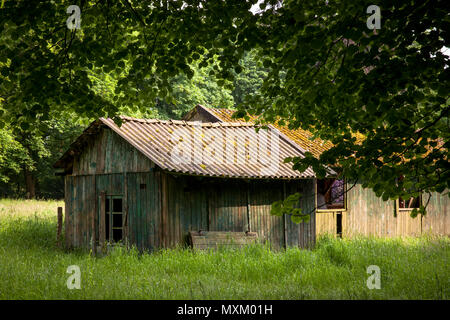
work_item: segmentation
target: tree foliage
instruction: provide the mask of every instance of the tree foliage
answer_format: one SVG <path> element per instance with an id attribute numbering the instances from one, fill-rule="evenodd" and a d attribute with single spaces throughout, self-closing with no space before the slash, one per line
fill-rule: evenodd
<path id="1" fill-rule="evenodd" d="M 144 118 L 180 118 L 195 105 L 200 103 L 206 106 L 232 108 L 235 104 L 232 89 L 239 91 L 239 83 L 233 86 L 231 80 L 214 81 L 214 75 L 222 70 L 221 55 L 208 54 L 217 50 L 200 49 L 202 56 L 194 54 L 195 58 L 182 56 L 188 69 L 173 69 L 171 76 L 164 79 L 166 88 L 160 90 L 161 82 L 155 85 L 155 75 L 158 69 L 154 66 L 145 73 L 137 73 L 135 49 L 144 50 L 149 41 L 138 46 L 138 33 L 149 32 L 132 25 L 117 26 L 118 19 L 111 19 L 106 26 L 102 24 L 112 16 L 107 10 L 128 12 L 127 22 L 140 18 L 136 10 L 144 10 L 132 2 L 114 5 L 110 2 L 90 3 L 77 3 L 84 8 L 82 29 L 73 31 L 67 29 L 65 23 L 68 16 L 65 11 L 68 4 L 7 2 L 0 14 L 0 47 L 5 50 L 0 52 L 0 119 L 1 151 L 0 164 L 1 194 L 12 196 L 23 196 L 30 193 L 25 180 L 25 174 L 31 177 L 34 190 L 31 194 L 41 197 L 61 197 L 63 190 L 62 179 L 54 175 L 52 165 L 62 154 L 88 123 L 101 116 L 113 117 L 118 114 Z M 111 49 L 110 56 L 105 56 L 102 47 L 106 39 L 117 42 L 121 46 L 115 47 L 112 42 L 107 44 Z M 160 2 L 152 11 L 171 13 Z M 58 26 L 54 18 L 47 20 L 49 10 L 59 16 Z M 98 21 L 92 19 L 100 10 L 105 16 Z M 239 78 L 242 83 L 247 83 L 245 77 L 252 77 L 252 71 Z M 86 58 L 86 48 L 93 45 L 91 57 Z M 115 54 L 121 48 L 123 57 L 117 62 Z M 127 54 L 123 54 L 131 40 L 137 47 L 130 47 Z M 240 64 L 243 69 L 252 60 L 248 58 Z M 126 91 L 119 87 L 128 84 Z M 86 26 L 90 18 L 92 23 L 90 27 Z M 159 43 L 164 49 L 168 43 Z M 164 90 L 171 94 L 158 94 Z M 172 58 L 178 57 L 182 53 L 176 53 Z M 153 63 L 158 59 L 155 52 Z M 125 30 L 130 33 L 123 38 Z M 39 23 L 39 28 L 35 28 L 34 23 Z M 163 31 L 167 33 L 170 28 L 166 27 Z M 237 95 L 242 95 L 244 91 L 240 90 Z M 103 31 L 94 32 L 97 27 Z M 155 50 L 160 47 L 155 43 Z"/>
<path id="2" fill-rule="evenodd" d="M 373 2 L 360 0 L 324 1 L 284 0 L 281 6 L 278 1 L 262 1 L 258 15 L 250 11 L 256 0 L 203 1 L 199 0 L 171 1 L 56 1 L 6 0 L 0 12 L 0 96 L 2 108 L 10 118 L 0 117 L 0 128 L 8 122 L 27 131 L 37 121 L 48 121 L 50 112 L 72 112 L 86 118 L 117 115 L 127 107 L 141 113 L 173 105 L 177 98 L 181 105 L 187 105 L 196 99 L 227 104 L 231 102 L 227 94 L 207 98 L 212 84 L 194 70 L 208 70 L 208 75 L 221 89 L 234 90 L 229 85 L 237 82 L 242 71 L 241 62 L 245 52 L 253 50 L 263 63 L 264 72 L 249 82 L 244 91 L 250 94 L 244 99 L 241 92 L 235 92 L 242 113 L 262 114 L 265 121 L 286 120 L 292 128 L 302 127 L 313 132 L 316 136 L 333 143 L 334 147 L 317 159 L 308 153 L 305 159 L 293 159 L 293 166 L 300 171 L 312 166 L 319 176 L 324 176 L 324 165 L 337 168 L 348 179 L 358 179 L 384 199 L 404 198 L 421 192 L 443 191 L 450 186 L 450 171 L 448 159 L 449 133 L 449 58 L 440 51 L 449 44 L 450 24 L 446 1 L 440 0 L 399 2 L 386 0 L 376 3 L 381 9 L 381 29 L 374 31 L 366 28 L 367 8 Z M 68 5 L 77 4 L 81 9 L 81 29 L 69 30 L 66 25 Z M 99 91 L 93 75 L 113 78 L 113 90 L 106 94 Z M 186 80 L 194 79 L 194 87 L 184 86 Z M 188 100 L 179 95 L 187 90 L 191 91 Z M 255 85 L 261 88 L 255 91 L 248 90 Z"/>
<path id="3" fill-rule="evenodd" d="M 254 114 L 262 114 L 267 122 L 279 118 L 287 120 L 292 128 L 301 127 L 334 144 L 333 148 L 323 153 L 319 160 L 308 154 L 305 159 L 293 158 L 294 169 L 303 170 L 310 166 L 321 176 L 325 175 L 324 165 L 335 167 L 347 179 L 360 181 L 385 200 L 415 196 L 422 192 L 441 192 L 450 187 L 450 169 L 448 154 L 450 130 L 449 123 L 449 75 L 449 56 L 442 53 L 442 49 L 449 46 L 450 21 L 445 1 L 412 1 L 405 3 L 386 1 L 377 3 L 381 9 L 381 29 L 373 31 L 367 28 L 366 21 L 369 16 L 365 11 L 371 1 L 308 1 L 286 0 L 276 12 L 266 11 L 261 16 L 259 29 L 266 42 L 259 44 L 262 59 L 270 71 L 261 89 L 261 95 L 249 99 L 241 109 Z"/>
<path id="4" fill-rule="evenodd" d="M 297 223 L 305 222 L 309 222 L 310 218 L 310 213 L 303 213 L 301 209 L 298 206 L 301 195 L 300 193 L 295 193 L 286 197 L 286 199 L 277 201 L 272 204 L 271 210 L 271 214 L 276 216 L 280 216 L 287 215 L 291 217 L 292 222 Z"/>

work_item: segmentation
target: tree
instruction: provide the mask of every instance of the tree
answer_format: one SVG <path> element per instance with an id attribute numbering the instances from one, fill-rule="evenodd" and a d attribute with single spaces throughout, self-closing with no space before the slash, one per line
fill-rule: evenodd
<path id="1" fill-rule="evenodd" d="M 13 122 L 0 130 L 0 188 L 2 196 L 8 196 L 32 198 L 38 197 L 53 198 L 62 198 L 64 189 L 63 179 L 55 175 L 52 165 L 62 154 L 87 125 L 87 121 L 80 121 L 74 114 L 51 114 L 51 120 L 36 120 L 34 124 L 25 130 L 19 126 L 15 126 Z"/>
<path id="2" fill-rule="evenodd" d="M 190 65 L 196 60 L 202 68 L 218 59 L 218 63 L 211 73 L 212 78 L 219 77 L 218 86 L 224 85 L 226 79 L 232 80 L 231 68 L 237 64 L 244 51 L 237 43 L 238 31 L 255 17 L 249 10 L 253 3 L 242 1 L 213 2 L 207 1 L 81 1 L 77 3 L 81 10 L 81 29 L 69 30 L 65 24 L 69 16 L 66 12 L 67 7 L 74 2 L 6 1 L 0 12 L 0 94 L 5 108 L 17 110 L 18 120 L 23 127 L 32 122 L 36 115 L 56 109 L 74 110 L 77 114 L 91 118 L 106 115 L 115 116 L 123 106 L 146 108 L 158 101 L 168 100 L 173 89 L 170 84 L 171 79 L 182 73 L 190 79 L 195 75 Z M 106 74 L 115 73 L 116 81 L 113 102 L 97 93 L 90 75 L 100 69 Z"/>
<path id="3" fill-rule="evenodd" d="M 442 53 L 442 49 L 449 46 L 450 19 L 444 1 L 413 1 L 406 3 L 384 1 L 378 4 L 381 9 L 381 30 L 368 30 L 366 8 L 372 3 L 365 1 L 306 1 L 289 0 L 275 11 L 266 11 L 261 14 L 259 28 L 265 41 L 258 44 L 264 65 L 271 70 L 264 82 L 260 95 L 247 100 L 237 116 L 242 116 L 246 112 L 262 116 L 265 121 L 286 120 L 291 128 L 301 127 L 334 144 L 333 148 L 325 152 L 317 159 L 310 154 L 304 159 L 290 159 L 296 169 L 303 170 L 311 165 L 321 178 L 325 175 L 325 165 L 334 167 L 347 179 L 360 181 L 384 199 L 408 198 L 423 192 L 441 192 L 450 187 L 450 169 L 448 154 L 450 130 L 449 123 L 449 56 Z M 419 211 L 425 213 L 426 202 Z"/>
<path id="4" fill-rule="evenodd" d="M 169 119 L 179 119 L 196 105 L 201 104 L 207 107 L 211 107 L 230 108 L 234 106 L 234 101 L 231 89 L 231 83 L 227 81 L 227 88 L 220 86 L 210 78 L 209 74 L 214 72 L 214 64 L 201 68 L 195 62 L 189 66 L 193 70 L 194 74 L 190 80 L 185 74 L 181 74 L 174 77 L 169 81 L 172 92 L 170 99 L 162 100 L 157 100 L 156 108 L 158 111 L 159 117 Z"/>
<path id="5" fill-rule="evenodd" d="M 262 65 L 262 63 L 258 57 L 258 53 L 255 49 L 251 51 L 245 52 L 243 57 L 240 62 L 240 66 L 243 68 L 238 69 L 239 73 L 238 74 L 235 70 L 234 74 L 233 91 L 232 93 L 235 105 L 242 105 L 246 96 L 252 96 L 258 93 L 269 70 Z"/>
<path id="6" fill-rule="evenodd" d="M 377 3 L 381 10 L 381 30 L 369 30 L 366 25 L 368 1 L 304 1 L 298 0 L 262 1 L 258 15 L 249 10 L 257 1 L 228 0 L 224 1 L 189 0 L 183 1 L 81 1 L 77 3 L 81 9 L 81 29 L 68 30 L 66 24 L 68 2 L 6 1 L 0 11 L 0 94 L 4 109 L 15 115 L 17 125 L 25 129 L 39 116 L 48 114 L 50 110 L 68 110 L 89 118 L 105 115 L 114 116 L 125 108 L 147 109 L 158 101 L 172 103 L 174 90 L 171 81 L 182 73 L 188 80 L 195 76 L 194 64 L 198 63 L 199 68 L 215 65 L 208 74 L 222 87 L 233 81 L 242 68 L 239 62 L 245 52 L 254 49 L 268 72 L 259 90 L 240 104 L 238 116 L 245 112 L 261 116 L 264 121 L 286 120 L 291 128 L 302 127 L 335 145 L 318 159 L 309 154 L 305 159 L 292 159 L 294 167 L 300 171 L 311 165 L 319 176 L 325 175 L 325 166 L 335 167 L 348 179 L 358 179 L 385 199 L 403 198 L 422 192 L 443 191 L 450 186 L 448 154 L 449 138 L 449 57 L 441 53 L 441 49 L 449 44 L 449 19 L 444 0 L 399 2 L 385 1 Z M 111 99 L 99 94 L 90 75 L 98 70 L 114 76 L 115 85 Z"/>
<path id="7" fill-rule="evenodd" d="M 0 195 L 4 196 L 9 195 L 9 191 L 14 187 L 11 183 L 12 177 L 17 177 L 23 168 L 29 167 L 30 163 L 30 160 L 24 148 L 14 137 L 10 128 L 5 127 L 5 128 L 0 129 Z"/>

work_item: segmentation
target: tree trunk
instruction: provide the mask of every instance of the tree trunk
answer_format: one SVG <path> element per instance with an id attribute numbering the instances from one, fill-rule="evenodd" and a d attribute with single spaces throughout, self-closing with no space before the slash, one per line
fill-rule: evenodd
<path id="1" fill-rule="evenodd" d="M 25 169 L 24 170 L 25 177 L 26 193 L 26 199 L 34 199 L 35 197 L 35 179 L 33 175 L 29 170 Z"/>

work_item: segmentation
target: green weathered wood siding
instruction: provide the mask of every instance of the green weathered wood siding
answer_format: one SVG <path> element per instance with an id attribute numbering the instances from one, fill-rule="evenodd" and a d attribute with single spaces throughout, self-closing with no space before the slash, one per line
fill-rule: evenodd
<path id="1" fill-rule="evenodd" d="M 128 209 L 129 215 L 128 220 L 129 240 L 131 244 L 135 244 L 140 249 L 147 249 L 151 250 L 161 246 L 161 234 L 160 227 L 161 223 L 160 208 L 160 199 L 158 174 L 153 171 L 146 173 L 131 173 L 127 174 L 127 193 Z"/>
<path id="2" fill-rule="evenodd" d="M 315 197 L 314 190 L 315 179 L 304 179 L 299 183 L 295 181 L 286 181 L 286 196 L 299 192 L 301 195 L 299 207 L 301 208 L 303 213 L 310 214 L 311 217 L 308 223 L 304 223 L 296 224 L 291 221 L 290 217 L 286 216 L 286 230 L 287 246 L 296 246 L 306 248 L 313 246 L 316 240 L 316 226 L 315 222 L 316 218 L 315 207 Z"/>
<path id="3" fill-rule="evenodd" d="M 92 235 L 92 218 L 95 213 L 96 208 L 95 197 L 95 176 L 78 176 L 80 177 L 67 176 L 65 182 L 65 209 L 67 213 L 65 225 L 66 241 L 67 246 L 72 247 L 88 247 L 90 243 Z"/>
<path id="4" fill-rule="evenodd" d="M 135 172 L 147 172 L 155 165 L 146 157 L 116 133 L 109 129 L 102 129 L 98 135 L 89 140 L 79 155 L 74 157 L 73 168 L 73 175 L 88 175 L 112 173 Z"/>
<path id="5" fill-rule="evenodd" d="M 241 181 L 237 180 L 222 181 L 218 180 L 216 183 L 212 182 L 208 193 L 209 215 L 209 230 L 214 231 L 229 231 L 244 232 L 248 230 L 247 199 L 247 185 Z"/>
<path id="6" fill-rule="evenodd" d="M 166 246 L 171 247 L 184 242 L 189 231 L 205 230 L 210 231 L 248 231 L 257 232 L 262 241 L 269 241 L 274 249 L 279 249 L 285 246 L 287 238 L 288 246 L 306 247 L 315 242 L 315 228 L 314 201 L 310 188 L 313 184 L 313 180 L 298 180 L 289 182 L 256 180 L 198 178 L 186 176 L 174 176 L 161 172 L 162 204 L 161 216 L 163 236 L 162 242 Z M 305 212 L 312 212 L 311 222 L 297 225 L 291 222 L 289 217 L 275 217 L 270 214 L 271 204 L 275 201 L 283 199 L 285 193 L 283 187 L 286 183 L 287 197 L 292 192 L 305 190 L 306 197 L 299 204 Z"/>
<path id="7" fill-rule="evenodd" d="M 161 200 L 162 242 L 165 247 L 172 247 L 185 243 L 189 231 L 194 230 L 209 230 L 208 211 L 208 206 L 209 200 L 207 186 L 202 182 L 190 177 L 176 177 L 162 172 L 160 173 L 161 187 Z"/>
<path id="8" fill-rule="evenodd" d="M 250 231 L 257 232 L 260 239 L 264 242 L 269 241 L 275 250 L 285 247 L 284 218 L 282 217 L 272 216 L 270 213 L 272 203 L 283 198 L 283 181 L 265 181 L 257 182 L 253 181 L 249 183 L 249 211 Z"/>
<path id="9" fill-rule="evenodd" d="M 66 230 L 68 245 L 76 247 L 89 247 L 92 235 L 92 215 L 97 214 L 97 221 L 100 221 L 99 198 L 101 192 L 111 195 L 122 196 L 127 207 L 123 211 L 128 213 L 128 242 L 142 250 L 177 246 L 186 242 L 189 231 L 233 231 L 244 232 L 248 230 L 257 233 L 263 242 L 268 241 L 275 250 L 287 246 L 307 247 L 315 241 L 314 226 L 314 212 L 310 222 L 297 225 L 291 222 L 289 217 L 277 217 L 270 215 L 271 204 L 296 191 L 307 192 L 313 180 L 301 180 L 289 182 L 277 181 L 248 181 L 236 179 L 210 179 L 185 176 L 175 176 L 156 170 L 142 173 L 132 173 L 66 176 L 66 205 L 67 217 Z M 313 209 L 312 197 L 307 197 L 299 203 L 306 213 Z M 97 222 L 95 228 L 98 242 L 99 226 Z"/>

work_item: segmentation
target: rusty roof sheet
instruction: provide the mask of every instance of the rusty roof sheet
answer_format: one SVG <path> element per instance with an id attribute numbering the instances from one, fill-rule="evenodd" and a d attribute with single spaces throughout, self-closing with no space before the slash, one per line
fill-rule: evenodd
<path id="1" fill-rule="evenodd" d="M 100 121 L 113 130 L 140 151 L 161 168 L 168 171 L 184 174 L 218 177 L 247 178 L 265 178 L 278 179 L 309 178 L 314 177 L 314 171 L 310 168 L 303 172 L 292 170 L 292 163 L 284 163 L 285 157 L 303 156 L 301 150 L 289 141 L 280 136 L 279 131 L 274 128 L 255 130 L 256 126 L 252 123 L 232 122 L 226 122 L 206 123 L 170 120 L 138 119 L 127 117 L 120 117 L 124 121 L 119 128 L 112 119 L 101 118 Z"/>
<path id="2" fill-rule="evenodd" d="M 296 129 L 290 129 L 285 125 L 273 124 L 277 129 L 289 139 L 296 143 L 303 150 L 311 152 L 315 157 L 319 157 L 321 153 L 329 149 L 333 146 L 332 143 L 322 140 L 318 138 L 312 139 L 313 135 L 310 131 L 304 130 L 300 128 Z M 208 108 L 198 105 L 222 121 L 228 122 L 231 121 L 238 121 L 231 118 L 231 117 L 235 110 L 215 108 Z M 257 119 L 257 117 L 253 116 L 249 116 L 251 121 Z M 245 121 L 239 121 L 240 123 Z"/>

